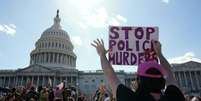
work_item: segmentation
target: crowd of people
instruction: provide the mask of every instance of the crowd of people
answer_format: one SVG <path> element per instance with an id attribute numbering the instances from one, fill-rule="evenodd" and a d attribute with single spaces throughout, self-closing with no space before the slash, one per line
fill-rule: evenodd
<path id="1" fill-rule="evenodd" d="M 117 101 L 113 95 L 110 90 L 107 89 L 104 85 L 100 85 L 94 93 L 90 95 L 86 95 L 82 93 L 80 90 L 78 95 L 76 88 L 75 90 L 75 87 L 65 87 L 61 89 L 58 87 L 53 88 L 49 87 L 44 87 L 40 86 L 36 88 L 33 86 L 29 89 L 28 89 L 25 87 L 18 87 L 9 89 L 7 88 L 1 88 L 0 86 L 0 101 Z M 185 101 L 201 101 L 201 96 L 185 95 Z M 139 86 L 136 80 L 131 82 L 130 89 L 134 92 L 136 92 Z"/>
<path id="2" fill-rule="evenodd" d="M 76 91 L 75 87 L 65 87 L 61 88 L 57 87 L 54 88 L 50 87 L 44 87 L 40 86 L 36 88 L 33 86 L 29 88 L 28 87 L 24 87 L 20 86 L 22 87 L 11 88 L 13 89 L 4 88 L 0 88 L 0 101 L 87 101 L 86 97 L 82 94 L 81 93 L 77 94 Z"/>
<path id="3" fill-rule="evenodd" d="M 58 87 L 53 88 L 51 87 L 45 87 L 40 86 L 36 88 L 33 86 L 29 88 L 30 87 L 19 86 L 21 87 L 11 88 L 4 88 L 0 87 L 0 101 L 114 101 L 116 100 L 111 98 L 114 98 L 111 92 L 112 91 L 107 90 L 106 87 L 101 84 L 94 93 L 90 95 L 86 95 L 77 90 L 76 88 L 71 86 L 67 87 L 60 88 Z"/>

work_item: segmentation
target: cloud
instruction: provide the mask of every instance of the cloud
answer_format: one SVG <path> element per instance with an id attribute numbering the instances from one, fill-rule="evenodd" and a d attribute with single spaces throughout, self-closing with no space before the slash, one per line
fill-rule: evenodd
<path id="1" fill-rule="evenodd" d="M 175 64 L 183 63 L 187 62 L 192 61 L 200 62 L 201 64 L 201 59 L 195 58 L 195 56 L 194 52 L 189 52 L 185 53 L 183 56 L 175 57 L 167 60 L 171 63 L 177 63 Z"/>
<path id="2" fill-rule="evenodd" d="M 14 36 L 16 33 L 16 26 L 13 24 L 7 24 L 9 25 L 4 24 L 0 24 L 0 32 L 2 32 L 8 35 Z"/>
<path id="3" fill-rule="evenodd" d="M 83 42 L 82 41 L 80 37 L 78 36 L 73 36 L 72 38 L 72 42 L 76 45 L 81 46 Z"/>
<path id="4" fill-rule="evenodd" d="M 116 18 L 125 23 L 127 22 L 127 19 L 124 17 L 120 15 L 115 16 L 118 17 Z"/>
<path id="5" fill-rule="evenodd" d="M 93 12 L 91 12 L 82 17 L 83 21 L 80 23 L 79 22 L 80 27 L 85 29 L 89 27 L 97 28 L 101 28 L 105 27 L 109 25 L 119 25 L 125 23 L 127 23 L 127 19 L 121 15 L 119 14 L 114 14 L 110 13 L 105 9 L 107 8 L 102 7 L 98 9 L 97 9 Z"/>
<path id="6" fill-rule="evenodd" d="M 162 0 L 162 2 L 168 4 L 169 2 L 169 0 Z"/>

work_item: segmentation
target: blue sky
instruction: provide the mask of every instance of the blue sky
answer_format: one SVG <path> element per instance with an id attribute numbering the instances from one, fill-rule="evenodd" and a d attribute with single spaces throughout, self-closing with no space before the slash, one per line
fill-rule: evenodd
<path id="1" fill-rule="evenodd" d="M 67 31 L 75 47 L 75 52 L 77 55 L 77 69 L 82 70 L 92 70 L 101 69 L 100 67 L 99 58 L 94 48 L 90 44 L 91 41 L 100 37 L 104 39 L 106 44 L 108 41 L 108 25 L 116 25 L 139 26 L 159 26 L 159 39 L 163 46 L 163 52 L 170 62 L 174 62 L 178 63 L 190 60 L 200 61 L 201 57 L 201 47 L 200 43 L 201 33 L 201 13 L 200 0 L 5 0 L 1 0 L 0 5 L 0 69 L 12 69 L 23 68 L 29 65 L 30 58 L 29 55 L 31 51 L 35 48 L 34 44 L 39 39 L 42 32 L 53 24 L 53 19 L 56 14 L 56 10 L 60 9 L 61 24 L 63 29 Z M 134 67 L 120 66 L 115 66 L 116 69 L 122 69 L 126 70 L 130 69 L 131 71 L 137 69 Z"/>

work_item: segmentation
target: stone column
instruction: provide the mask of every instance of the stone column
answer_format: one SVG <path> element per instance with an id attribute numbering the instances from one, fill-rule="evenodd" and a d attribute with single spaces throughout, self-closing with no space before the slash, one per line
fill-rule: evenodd
<path id="1" fill-rule="evenodd" d="M 37 54 L 38 60 L 37 64 L 38 63 L 40 63 L 40 54 Z"/>
<path id="2" fill-rule="evenodd" d="M 196 71 L 194 71 L 196 82 L 198 90 L 199 89 L 200 89 L 199 81 L 198 74 L 197 75 Z"/>
<path id="3" fill-rule="evenodd" d="M 39 59 L 38 57 L 38 63 L 41 63 L 41 53 L 39 53 L 38 55 Z"/>
<path id="4" fill-rule="evenodd" d="M 27 85 L 28 81 L 29 80 L 30 80 L 29 76 L 26 76 L 26 82 L 25 82 Z"/>
<path id="5" fill-rule="evenodd" d="M 188 82 L 186 81 L 188 81 L 186 76 L 186 72 L 184 70 L 184 74 L 185 84 L 187 88 L 188 86 Z"/>
<path id="6" fill-rule="evenodd" d="M 47 60 L 45 59 L 47 59 L 47 55 L 48 54 L 44 53 L 44 62 L 45 64 Z"/>
<path id="7" fill-rule="evenodd" d="M 14 77 L 16 78 L 15 86 L 18 86 L 18 76 Z"/>
<path id="8" fill-rule="evenodd" d="M 53 58 L 52 61 L 53 59 L 52 63 L 55 63 L 55 53 L 52 53 L 53 57 Z"/>
<path id="9" fill-rule="evenodd" d="M 10 87 L 10 76 L 8 76 L 8 87 Z"/>
<path id="10" fill-rule="evenodd" d="M 63 54 L 63 64 L 65 64 L 65 54 Z"/>
<path id="11" fill-rule="evenodd" d="M 57 55 L 59 54 L 55 53 L 55 55 L 54 62 L 57 63 L 57 58 L 58 56 Z"/>
<path id="12" fill-rule="evenodd" d="M 51 53 L 48 53 L 48 63 L 50 63 Z"/>
<path id="13" fill-rule="evenodd" d="M 64 53 L 64 61 L 63 59 L 65 65 L 66 63 L 66 55 Z"/>
<path id="14" fill-rule="evenodd" d="M 44 86 L 44 82 L 45 78 L 46 77 L 42 76 L 42 86 Z"/>
<path id="15" fill-rule="evenodd" d="M 13 76 L 13 87 L 15 87 L 15 84 L 16 80 L 15 76 Z"/>
<path id="16" fill-rule="evenodd" d="M 23 87 L 24 76 L 21 76 L 21 84 Z"/>
<path id="17" fill-rule="evenodd" d="M 3 79 L 0 75 L 0 87 L 3 87 L 3 83 L 2 85 L 3 81 Z"/>
<path id="18" fill-rule="evenodd" d="M 39 55 L 39 63 L 42 63 L 41 59 L 42 61 L 42 54 L 41 53 L 37 55 Z"/>
<path id="19" fill-rule="evenodd" d="M 182 72 L 178 72 L 178 76 L 179 86 L 182 87 L 181 74 L 180 73 Z"/>
<path id="20" fill-rule="evenodd" d="M 32 55 L 34 56 L 34 62 L 35 64 L 37 59 L 36 58 L 36 54 Z"/>
<path id="21" fill-rule="evenodd" d="M 192 78 L 191 71 L 189 71 L 190 78 L 192 86 L 193 91 L 195 87 L 194 88 L 194 83 Z"/>
<path id="22" fill-rule="evenodd" d="M 48 81 L 47 79 L 48 83 L 47 83 L 49 87 L 51 83 L 52 85 L 52 81 L 49 79 L 51 79 L 49 75 L 48 77 Z"/>
<path id="23" fill-rule="evenodd" d="M 78 83 L 79 85 L 78 81 L 78 78 L 79 77 L 75 76 L 76 82 L 76 87 L 77 85 Z"/>
<path id="24" fill-rule="evenodd" d="M 60 54 L 58 52 L 57 57 L 57 64 L 59 64 L 59 58 Z"/>
<path id="25" fill-rule="evenodd" d="M 46 60 L 45 53 L 43 53 L 43 54 L 43 59 L 42 63 L 45 63 L 45 58 Z"/>
<path id="26" fill-rule="evenodd" d="M 61 54 L 60 61 L 61 65 L 63 62 L 63 54 Z"/>
<path id="27" fill-rule="evenodd" d="M 68 66 L 70 63 L 70 56 L 68 54 L 67 58 L 68 60 L 67 59 L 68 62 Z"/>

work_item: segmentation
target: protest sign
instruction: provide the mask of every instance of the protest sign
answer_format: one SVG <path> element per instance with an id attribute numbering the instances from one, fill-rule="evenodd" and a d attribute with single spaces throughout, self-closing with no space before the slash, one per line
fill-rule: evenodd
<path id="1" fill-rule="evenodd" d="M 109 49 L 110 49 L 108 58 L 109 58 L 110 63 L 116 65 L 137 65 L 145 61 L 149 61 L 156 60 L 157 62 L 157 58 L 155 53 L 153 50 L 153 44 L 150 40 L 154 40 L 158 41 L 158 27 L 138 27 L 120 26 L 110 26 L 109 29 Z"/>

